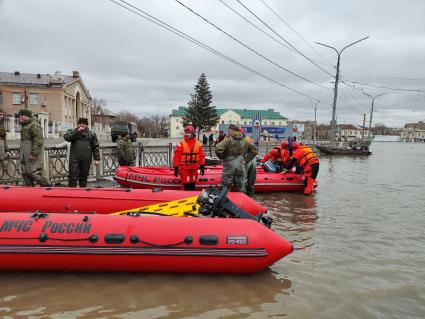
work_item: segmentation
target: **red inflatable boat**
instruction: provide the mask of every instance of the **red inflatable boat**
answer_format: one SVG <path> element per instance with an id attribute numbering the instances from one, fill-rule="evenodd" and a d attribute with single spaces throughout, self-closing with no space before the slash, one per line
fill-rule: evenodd
<path id="1" fill-rule="evenodd" d="M 0 214 L 0 270 L 86 271 L 173 272 L 228 273 L 254 273 L 266 268 L 292 252 L 292 244 L 258 222 L 243 219 L 213 218 L 145 217 L 79 214 L 14 213 L 4 212 Z"/>
<path id="2" fill-rule="evenodd" d="M 61 213 L 84 212 L 82 213 L 94 212 L 100 214 L 107 214 L 134 208 L 162 203 L 169 201 L 196 196 L 199 192 L 168 190 L 101 188 L 63 188 L 55 187 L 51 188 L 35 187 L 9 186 L 2 186 L 0 189 L 0 211 L 29 211 L 40 210 L 44 212 L 57 212 Z M 243 193 L 235 192 L 230 192 L 226 195 L 235 205 L 253 215 L 267 212 L 266 208 L 255 201 Z"/>
<path id="3" fill-rule="evenodd" d="M 133 167 L 121 166 L 117 168 L 114 177 L 115 181 L 122 186 L 134 188 L 152 188 L 177 189 L 181 188 L 180 178 L 173 175 L 173 170 L 167 167 Z M 304 188 L 304 175 L 291 172 L 279 173 L 275 173 L 265 172 L 263 168 L 257 168 L 256 174 L 255 192 L 303 192 Z M 221 178 L 222 166 L 212 166 L 206 167 L 204 176 L 199 176 L 196 187 L 202 189 L 211 186 L 216 186 L 221 184 Z M 317 180 L 314 185 L 317 187 Z"/>

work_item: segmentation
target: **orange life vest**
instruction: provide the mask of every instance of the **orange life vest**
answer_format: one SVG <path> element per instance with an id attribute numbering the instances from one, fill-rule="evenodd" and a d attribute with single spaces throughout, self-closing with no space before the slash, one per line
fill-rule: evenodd
<path id="1" fill-rule="evenodd" d="M 297 159 L 298 165 L 302 167 L 305 167 L 314 163 L 318 163 L 319 161 L 314 152 L 307 146 L 299 146 L 295 152 L 293 157 Z"/>
<path id="2" fill-rule="evenodd" d="M 184 140 L 180 142 L 182 146 L 182 151 L 180 161 L 180 167 L 183 168 L 190 169 L 194 169 L 198 167 L 199 166 L 200 158 L 199 154 L 200 152 L 201 147 L 201 143 L 197 140 L 191 148 L 188 143 Z"/>

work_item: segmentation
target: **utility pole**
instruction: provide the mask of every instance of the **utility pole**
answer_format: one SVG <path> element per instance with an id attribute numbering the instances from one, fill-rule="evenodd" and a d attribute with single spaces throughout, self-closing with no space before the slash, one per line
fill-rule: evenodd
<path id="1" fill-rule="evenodd" d="M 361 145 L 363 146 L 364 137 L 365 129 L 366 113 L 364 113 L 363 122 L 362 130 Z"/>
<path id="2" fill-rule="evenodd" d="M 374 100 L 378 97 L 386 94 L 386 92 L 379 94 L 375 96 L 372 96 L 364 92 L 363 92 L 364 94 L 370 98 L 371 98 L 372 102 L 371 105 L 371 109 L 369 125 L 368 138 L 368 142 L 371 142 L 371 131 L 372 121 L 374 109 Z"/>
<path id="3" fill-rule="evenodd" d="M 321 101 L 317 101 L 315 104 L 314 113 L 314 124 L 313 137 L 313 141 L 317 141 L 317 116 L 316 118 L 317 112 L 317 106 L 320 102 Z"/>
<path id="4" fill-rule="evenodd" d="M 322 43 L 316 42 L 314 43 L 333 49 L 337 54 L 337 62 L 335 79 L 334 90 L 334 95 L 332 113 L 332 119 L 330 125 L 330 143 L 332 147 L 334 144 L 335 137 L 336 119 L 336 109 L 337 97 L 338 89 L 339 73 L 340 61 L 340 57 L 343 51 L 347 48 L 351 46 L 369 38 L 369 36 L 365 37 L 352 43 L 346 46 L 340 51 L 339 51 L 333 47 Z"/>

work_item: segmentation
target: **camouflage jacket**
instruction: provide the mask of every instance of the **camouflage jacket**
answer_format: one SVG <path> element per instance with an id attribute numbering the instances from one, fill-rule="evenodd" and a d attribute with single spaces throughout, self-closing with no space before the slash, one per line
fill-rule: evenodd
<path id="1" fill-rule="evenodd" d="M 39 157 L 38 156 L 42 150 L 44 142 L 43 134 L 42 129 L 40 125 L 35 118 L 31 118 L 28 122 L 22 124 L 21 133 L 21 149 L 28 141 L 31 142 L 31 150 L 30 155 L 35 157 Z"/>
<path id="2" fill-rule="evenodd" d="M 6 138 L 6 130 L 4 124 L 0 122 L 0 140 L 5 140 Z"/>
<path id="3" fill-rule="evenodd" d="M 118 160 L 120 165 L 131 165 L 132 163 L 135 159 L 133 148 L 131 140 L 122 138 L 119 138 L 117 142 L 117 152 Z"/>
<path id="4" fill-rule="evenodd" d="M 253 160 L 258 153 L 257 147 L 252 143 L 243 138 L 242 133 L 238 132 L 234 132 L 233 134 L 227 137 L 222 141 L 216 145 L 215 150 L 216 154 L 219 158 L 224 159 L 228 156 L 239 156 L 241 155 L 245 157 L 245 162 L 249 162 Z"/>
<path id="5" fill-rule="evenodd" d="M 64 135 L 64 139 L 69 142 L 71 142 L 70 153 L 70 157 L 74 157 L 82 159 L 89 159 L 93 156 L 94 161 L 100 161 L 99 145 L 97 137 L 95 133 L 91 130 L 87 129 L 79 133 L 77 129 L 69 129 Z"/>

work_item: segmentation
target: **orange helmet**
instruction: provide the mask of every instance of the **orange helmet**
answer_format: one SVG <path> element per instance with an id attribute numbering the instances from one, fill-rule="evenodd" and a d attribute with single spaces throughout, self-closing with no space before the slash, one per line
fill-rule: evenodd
<path id="1" fill-rule="evenodd" d="M 300 146 L 298 142 L 293 142 L 292 145 L 292 150 L 295 150 Z"/>
<path id="2" fill-rule="evenodd" d="M 195 130 L 193 126 L 191 125 L 189 125 L 184 128 L 184 132 L 193 133 L 195 132 Z"/>
<path id="3" fill-rule="evenodd" d="M 285 139 L 284 141 L 282 141 L 281 145 L 280 143 L 281 148 L 286 149 L 288 148 L 288 143 Z"/>

